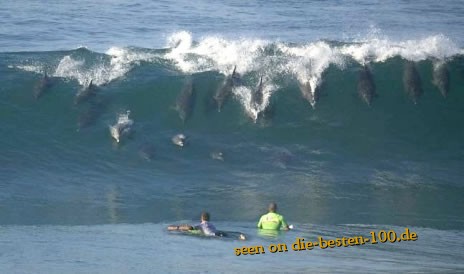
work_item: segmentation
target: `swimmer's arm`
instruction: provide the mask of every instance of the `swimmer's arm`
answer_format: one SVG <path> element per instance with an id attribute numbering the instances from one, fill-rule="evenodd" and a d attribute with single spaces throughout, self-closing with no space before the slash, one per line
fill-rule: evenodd
<path id="1" fill-rule="evenodd" d="M 257 227 L 261 229 L 262 227 L 262 219 L 264 218 L 261 217 L 257 225 Z"/>
<path id="2" fill-rule="evenodd" d="M 281 230 L 289 230 L 289 227 L 285 220 L 283 216 L 282 215 L 281 222 Z"/>
<path id="3" fill-rule="evenodd" d="M 181 225 L 172 225 L 168 226 L 168 230 L 171 231 L 187 231 L 192 230 L 195 228 L 190 225 L 186 225 L 185 224 Z"/>

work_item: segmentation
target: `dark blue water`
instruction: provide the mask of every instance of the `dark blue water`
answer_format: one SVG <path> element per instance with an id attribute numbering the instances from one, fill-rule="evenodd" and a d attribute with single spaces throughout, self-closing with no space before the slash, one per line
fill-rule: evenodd
<path id="1" fill-rule="evenodd" d="M 376 4 L 369 1 L 332 2 L 230 1 L 219 3 L 210 1 L 142 2 L 129 4 L 122 1 L 47 3 L 36 1 L 5 2 L 0 13 L 0 244 L 0 269 L 8 273 L 130 272 L 251 271 L 264 263 L 278 263 L 281 271 L 354 272 L 463 271 L 462 256 L 454 240 L 464 234 L 464 187 L 462 183 L 464 160 L 464 66 L 462 29 L 464 5 L 458 1 L 412 3 L 403 1 Z M 269 254 L 247 258 L 235 257 L 233 247 L 284 242 L 290 244 L 298 237 L 368 236 L 371 230 L 403 230 L 406 226 L 418 232 L 419 241 L 322 250 L 310 253 Z M 196 222 L 201 211 L 208 210 L 220 229 L 245 232 L 251 239 L 246 242 L 200 239 L 168 234 L 164 229 L 168 223 Z M 277 201 L 281 212 L 297 229 L 268 240 L 253 228 L 270 201 Z M 188 136 L 185 148 L 174 145 L 170 139 L 177 134 Z M 192 246 L 202 246 L 193 253 L 181 253 Z M 131 258 L 118 270 L 114 267 L 124 258 Z M 238 75 L 228 87 L 234 66 Z M 326 263 L 335 267 L 320 270 Z M 229 95 L 220 100 L 220 91 Z"/>
<path id="2" fill-rule="evenodd" d="M 397 0 L 386 3 L 360 0 L 354 1 L 305 1 L 254 1 L 247 3 L 240 1 L 155 1 L 138 1 L 134 3 L 123 1 L 106 1 L 99 3 L 88 0 L 83 1 L 49 2 L 27 0 L 5 2 L 0 13 L 0 47 L 3 51 L 68 49 L 84 46 L 100 51 L 112 46 L 135 46 L 157 48 L 164 46 L 166 38 L 176 31 L 187 30 L 199 36 L 210 35 L 219 35 L 231 38 L 261 38 L 294 42 L 307 42 L 323 39 L 342 41 L 362 38 L 371 33 L 377 33 L 398 40 L 416 39 L 438 34 L 445 35 L 460 45 L 464 43 L 461 27 L 463 18 L 464 8 L 460 1 L 448 0 L 437 3 L 433 1 L 423 1 L 419 3 Z"/>

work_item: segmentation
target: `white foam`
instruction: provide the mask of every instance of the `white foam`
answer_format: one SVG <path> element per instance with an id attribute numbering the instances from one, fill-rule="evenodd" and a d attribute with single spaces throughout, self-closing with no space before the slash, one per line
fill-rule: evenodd
<path id="1" fill-rule="evenodd" d="M 125 49 L 127 48 L 112 47 L 105 53 L 112 57 L 110 64 L 111 70 L 108 78 L 110 81 L 117 78 L 121 77 L 126 74 L 130 70 L 131 70 L 134 65 L 139 65 L 141 61 L 153 61 L 157 56 L 153 54 L 148 53 L 140 52 L 133 50 Z"/>
<path id="2" fill-rule="evenodd" d="M 232 70 L 234 66 L 237 66 L 237 71 L 241 73 L 245 73 L 255 69 L 254 63 L 257 57 L 265 45 L 270 43 L 263 40 L 242 39 L 235 41 L 227 40 L 221 37 L 213 36 L 202 38 L 197 44 L 193 44 L 193 39 L 190 33 L 183 31 L 175 33 L 168 38 L 167 45 L 171 50 L 164 57 L 171 61 L 182 71 L 186 73 L 196 73 L 211 70 L 216 70 L 225 74 L 229 74 Z"/>
<path id="3" fill-rule="evenodd" d="M 185 51 L 190 49 L 192 45 L 192 36 L 190 32 L 184 31 L 174 33 L 167 38 L 167 47 L 173 49 L 177 51 Z"/>
<path id="4" fill-rule="evenodd" d="M 342 46 L 340 50 L 343 54 L 352 58 L 361 64 L 364 64 L 372 61 L 375 62 L 383 62 L 391 58 L 398 56 L 411 61 L 422 61 L 430 58 L 442 60 L 463 53 L 463 50 L 448 38 L 443 35 L 435 35 L 420 39 L 401 41 L 396 41 L 386 38 L 371 38 L 368 40 L 349 45 Z"/>
<path id="5" fill-rule="evenodd" d="M 130 110 L 128 110 L 124 113 L 119 114 L 117 124 L 122 125 L 127 125 L 131 126 L 133 124 L 133 120 L 129 118 L 130 114 Z"/>
<path id="6" fill-rule="evenodd" d="M 442 60 L 438 59 L 440 60 L 435 60 L 433 63 L 433 71 L 435 71 L 435 72 L 439 70 L 444 66 L 446 65 L 446 61 Z"/>
<path id="7" fill-rule="evenodd" d="M 38 74 L 42 74 L 46 71 L 45 70 L 43 65 L 18 65 L 16 66 L 7 66 L 10 68 L 16 68 L 24 71 L 33 72 Z"/>
<path id="8" fill-rule="evenodd" d="M 90 64 L 83 59 L 77 59 L 69 55 L 62 58 L 58 66 L 57 67 L 53 76 L 77 80 L 81 86 L 85 86 L 92 80 L 93 85 L 103 85 L 122 77 L 133 68 L 133 66 L 138 65 L 141 60 L 151 61 L 156 56 L 151 54 L 138 52 L 134 50 L 125 49 L 125 48 L 112 47 L 105 53 L 112 58 L 108 61 L 110 62 L 101 61 L 94 64 Z"/>
<path id="9" fill-rule="evenodd" d="M 61 59 L 59 64 L 57 67 L 53 76 L 57 77 L 72 78 L 77 79 L 81 85 L 83 85 L 87 83 L 87 79 L 88 78 L 83 75 L 82 74 L 84 62 L 83 60 L 76 60 L 74 59 L 70 56 L 66 56 Z M 86 82 L 82 81 L 86 80 Z"/>
<path id="10" fill-rule="evenodd" d="M 87 67 L 85 60 L 81 59 L 75 59 L 69 55 L 62 58 L 53 75 L 53 76 L 57 77 L 61 77 L 69 79 L 73 79 L 77 80 L 80 85 L 85 86 L 89 84 L 91 80 L 94 85 L 100 85 L 105 84 L 114 79 L 110 77 L 111 73 L 111 69 L 100 63 L 94 66 Z"/>

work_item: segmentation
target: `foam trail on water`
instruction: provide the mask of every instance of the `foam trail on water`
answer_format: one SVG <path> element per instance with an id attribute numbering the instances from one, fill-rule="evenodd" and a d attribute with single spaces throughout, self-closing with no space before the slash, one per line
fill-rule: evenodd
<path id="1" fill-rule="evenodd" d="M 80 85 L 85 86 L 91 81 L 91 77 L 84 72 L 84 60 L 76 60 L 69 55 L 64 57 L 63 57 L 57 67 L 53 76 L 74 79 L 78 80 Z M 97 81 L 94 82 L 97 84 Z"/>
<path id="2" fill-rule="evenodd" d="M 272 83 L 268 80 L 263 80 L 263 84 L 262 93 L 263 95 L 261 103 L 257 102 L 253 100 L 253 93 L 256 92 L 256 87 L 251 88 L 246 86 L 241 86 L 233 88 L 233 94 L 238 100 L 241 104 L 244 109 L 245 113 L 252 119 L 255 124 L 258 119 L 260 114 L 264 112 L 269 105 L 271 96 L 276 89 L 279 87 Z"/>
<path id="3" fill-rule="evenodd" d="M 296 76 L 296 77 L 301 84 L 309 84 L 311 89 L 312 97 L 316 98 L 315 93 L 322 80 L 323 73 L 332 63 L 340 66 L 344 66 L 344 60 L 338 49 L 330 46 L 327 42 L 318 42 L 302 46 L 290 46 L 283 44 L 279 44 L 278 48 L 284 53 L 288 60 L 286 66 L 287 71 Z M 314 108 L 316 101 L 311 99 L 310 103 Z"/>
<path id="4" fill-rule="evenodd" d="M 11 65 L 7 67 L 12 68 L 16 68 L 24 71 L 33 72 L 39 74 L 43 74 L 45 73 L 45 69 L 43 65 L 37 64 L 32 64 L 30 65 L 17 65 L 15 66 Z"/>
<path id="5" fill-rule="evenodd" d="M 157 55 L 149 53 L 145 53 L 134 50 L 126 49 L 127 48 L 112 47 L 105 53 L 112 57 L 109 66 L 110 68 L 108 78 L 108 82 L 121 77 L 131 70 L 134 66 L 139 65 L 141 61 L 147 61 L 152 62 L 157 59 Z"/>
<path id="6" fill-rule="evenodd" d="M 81 86 L 86 86 L 92 79 L 92 83 L 97 86 L 106 84 L 114 80 L 122 77 L 136 65 L 138 65 L 142 60 L 149 61 L 153 60 L 156 56 L 152 54 L 143 53 L 123 48 L 113 47 L 106 52 L 107 59 L 103 58 L 94 63 L 82 58 L 77 58 L 70 55 L 64 56 L 60 61 L 53 76 L 77 80 Z"/>

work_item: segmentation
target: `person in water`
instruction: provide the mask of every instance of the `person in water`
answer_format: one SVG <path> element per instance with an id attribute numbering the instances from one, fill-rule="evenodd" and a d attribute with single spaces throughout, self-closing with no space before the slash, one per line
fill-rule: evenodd
<path id="1" fill-rule="evenodd" d="M 174 225 L 168 226 L 168 230 L 173 231 L 177 230 L 180 231 L 201 231 L 204 235 L 209 236 L 223 236 L 222 233 L 218 232 L 213 224 L 209 222 L 210 218 L 210 214 L 207 212 L 202 212 L 201 217 L 201 223 L 195 226 L 187 225 L 182 225 L 176 226 Z"/>
<path id="2" fill-rule="evenodd" d="M 289 230 L 290 228 L 287 224 L 283 216 L 277 213 L 276 214 L 277 208 L 277 207 L 276 203 L 272 202 L 271 204 L 270 202 L 268 209 L 268 213 L 264 215 L 262 215 L 257 225 L 258 229 L 273 230 Z"/>

